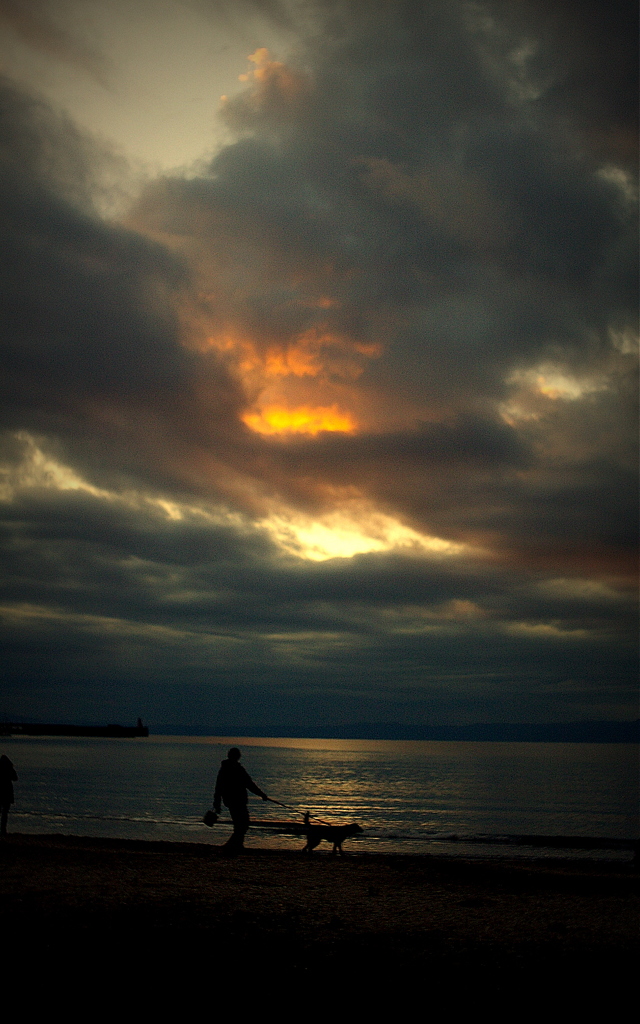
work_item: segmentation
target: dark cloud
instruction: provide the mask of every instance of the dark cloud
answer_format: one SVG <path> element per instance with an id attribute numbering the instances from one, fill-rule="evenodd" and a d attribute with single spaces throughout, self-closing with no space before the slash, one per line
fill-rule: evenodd
<path id="1" fill-rule="evenodd" d="M 427 692 L 436 698 L 437 715 L 480 688 L 473 699 L 488 714 L 504 681 L 514 704 L 550 686 L 549 705 L 578 704 L 606 668 L 610 701 L 623 700 L 626 675 L 634 657 L 632 605 L 624 591 L 571 578 L 547 580 L 521 570 L 393 555 L 368 555 L 316 564 L 283 558 L 266 538 L 248 528 L 166 520 L 158 510 L 128 509 L 91 496 L 29 492 L 2 519 L 4 580 L 14 599 L 1 610 L 6 643 L 3 681 L 15 701 L 44 686 L 57 693 L 70 682 L 90 697 L 96 677 L 109 696 L 124 672 L 143 693 L 158 673 L 156 699 L 160 706 L 172 706 L 171 690 L 177 679 L 184 694 L 201 687 L 210 715 L 221 695 L 258 687 L 261 701 L 285 708 L 290 721 L 298 701 L 310 693 L 326 721 L 335 695 L 352 716 L 358 705 L 357 691 L 374 683 L 372 701 L 402 699 L 417 707 Z"/>
<path id="2" fill-rule="evenodd" d="M 237 326 L 266 338 L 281 338 L 319 322 L 319 314 L 300 307 L 306 289 L 327 288 L 337 305 L 322 321 L 357 338 L 377 338 L 385 342 L 385 354 L 372 371 L 373 378 L 428 400 L 459 387 L 495 395 L 509 366 L 553 352 L 590 363 L 594 337 L 606 348 L 609 323 L 633 323 L 636 309 L 634 219 L 621 202 L 620 183 L 598 174 L 546 110 L 535 102 L 516 101 L 483 61 L 473 33 L 464 31 L 458 6 L 369 4 L 340 6 L 321 44 L 302 52 L 289 82 L 278 63 L 265 58 L 255 87 L 226 104 L 222 115 L 247 136 L 215 157 L 208 179 L 168 182 L 163 195 L 143 200 L 136 223 L 143 227 L 151 204 L 153 229 L 194 235 L 222 265 L 218 273 L 241 284 L 221 298 L 216 292 L 214 320 L 229 315 Z M 285 291 L 290 303 L 272 301 Z M 223 308 L 232 295 L 233 311 Z"/>
<path id="3" fill-rule="evenodd" d="M 167 432 L 179 436 L 186 421 L 192 419 L 199 382 L 207 381 L 207 413 L 212 423 L 231 420 L 239 401 L 237 388 L 213 355 L 198 359 L 184 347 L 180 305 L 189 285 L 189 271 L 180 258 L 160 244 L 99 218 L 92 201 L 92 171 L 102 154 L 68 122 L 56 116 L 42 101 L 24 95 L 5 82 L 0 99 L 0 128 L 4 142 L 2 163 L 0 272 L 3 286 L 0 338 L 3 366 L 2 401 L 4 428 L 34 430 L 55 436 L 98 472 L 110 463 L 124 472 L 146 474 L 154 465 L 153 453 Z"/>
<path id="4" fill-rule="evenodd" d="M 529 57 L 531 73 L 543 88 L 536 102 L 552 115 L 580 133 L 582 141 L 595 160 L 608 159 L 632 166 L 637 165 L 638 138 L 637 134 L 638 116 L 637 106 L 638 62 L 637 46 L 638 8 L 631 0 L 611 4 L 603 0 L 588 0 L 580 6 L 579 17 L 573 3 L 550 0 L 524 0 L 515 4 L 498 0 L 490 0 L 484 6 L 529 44 L 531 51 Z"/>
<path id="5" fill-rule="evenodd" d="M 234 139 L 202 170 L 148 182 L 123 224 L 105 221 L 94 202 L 102 153 L 70 123 L 7 82 L 2 92 L 2 317 L 0 342 L 4 371 L 2 515 L 6 711 L 21 708 L 20 686 L 44 715 L 66 694 L 73 707 L 127 707 L 148 699 L 161 721 L 187 721 L 186 694 L 203 721 L 218 716 L 264 721 L 372 717 L 451 720 L 629 716 L 634 653 L 630 557 L 638 533 L 635 458 L 635 209 L 625 144 L 632 108 L 624 103 L 606 131 L 604 122 L 625 88 L 618 72 L 604 82 L 614 53 L 629 67 L 621 17 L 591 3 L 579 28 L 569 5 L 337 2 L 246 6 L 299 38 L 290 56 L 254 53 L 244 92 L 222 104 L 221 115 Z M 259 432 L 269 409 L 343 416 L 339 431 L 302 435 Z M 371 550 L 317 562 L 317 519 L 324 530 L 361 530 Z"/>

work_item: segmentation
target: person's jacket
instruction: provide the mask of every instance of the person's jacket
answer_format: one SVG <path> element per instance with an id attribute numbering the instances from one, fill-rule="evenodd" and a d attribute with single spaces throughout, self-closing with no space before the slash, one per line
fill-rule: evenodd
<path id="1" fill-rule="evenodd" d="M 253 781 L 242 765 L 236 761 L 225 759 L 222 763 L 217 777 L 213 804 L 215 808 L 219 808 L 221 799 L 227 807 L 236 804 L 246 804 L 248 799 L 247 794 L 247 789 L 264 799 L 266 795 Z"/>
<path id="2" fill-rule="evenodd" d="M 11 761 L 5 754 L 0 757 L 0 805 L 3 806 L 14 803 L 13 781 L 17 781 L 18 777 Z"/>

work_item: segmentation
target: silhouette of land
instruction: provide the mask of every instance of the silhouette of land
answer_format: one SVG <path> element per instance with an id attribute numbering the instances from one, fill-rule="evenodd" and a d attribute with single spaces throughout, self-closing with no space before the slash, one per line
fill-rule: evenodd
<path id="1" fill-rule="evenodd" d="M 0 722 L 0 735 L 4 736 L 23 735 L 35 736 L 92 737 L 125 738 L 148 737 L 149 729 L 138 719 L 137 725 L 132 727 L 123 726 L 119 724 L 112 724 L 104 726 L 19 722 Z"/>
<path id="2" fill-rule="evenodd" d="M 34 975 L 45 992 L 72 972 L 76 999 L 82 985 L 109 998 L 133 985 L 146 1005 L 180 995 L 193 1008 L 219 1005 L 230 982 L 243 992 L 243 1006 L 254 1014 L 271 1005 L 292 1008 L 309 997 L 319 1010 L 323 1000 L 397 1014 L 416 996 L 430 1009 L 512 1013 L 532 1010 L 574 1012 L 617 1006 L 634 983 L 638 933 L 638 868 L 628 864 L 576 861 L 477 861 L 403 855 L 304 856 L 297 852 L 253 849 L 232 860 L 208 845 L 11 834 L 0 846 L 0 892 L 6 967 L 14 985 L 27 985 Z"/>

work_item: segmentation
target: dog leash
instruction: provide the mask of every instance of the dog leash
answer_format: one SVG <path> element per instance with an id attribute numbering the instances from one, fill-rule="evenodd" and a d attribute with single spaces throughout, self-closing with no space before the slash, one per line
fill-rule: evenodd
<path id="1" fill-rule="evenodd" d="M 321 824 L 329 827 L 333 827 L 331 824 L 306 811 L 303 812 L 301 808 L 285 804 L 272 798 L 266 797 L 266 801 L 273 803 L 286 809 L 290 809 L 298 812 L 299 813 L 309 814 L 309 819 L 313 819 Z M 212 810 L 207 811 L 202 820 L 206 824 L 211 827 L 219 820 L 218 814 Z"/>
<path id="2" fill-rule="evenodd" d="M 278 805 L 286 809 L 297 810 L 299 814 L 300 812 L 305 814 L 309 812 L 302 811 L 301 807 L 296 807 L 292 805 L 287 805 L 281 802 L 271 798 L 267 797 L 267 801 Z M 324 825 L 332 827 L 330 824 L 314 815 L 309 813 L 309 818 L 319 822 Z"/>

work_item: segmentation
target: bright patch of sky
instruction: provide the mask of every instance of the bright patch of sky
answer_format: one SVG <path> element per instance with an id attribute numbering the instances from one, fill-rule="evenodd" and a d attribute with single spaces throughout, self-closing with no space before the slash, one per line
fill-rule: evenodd
<path id="1" fill-rule="evenodd" d="M 284 550 L 309 560 L 322 561 L 337 557 L 348 558 L 358 554 L 396 550 L 409 551 L 413 554 L 436 556 L 453 556 L 469 550 L 467 546 L 417 532 L 394 518 L 371 510 L 361 510 L 360 514 L 349 515 L 342 512 L 333 513 L 318 520 L 296 516 L 272 515 L 260 523 Z"/>
<path id="2" fill-rule="evenodd" d="M 222 93 L 232 95 L 244 86 L 238 77 L 246 72 L 248 56 L 261 44 L 277 52 L 286 47 L 286 40 L 266 23 L 254 18 L 249 22 L 215 20 L 199 5 L 171 0 L 140 0 L 126 5 L 118 0 L 66 0 L 46 7 L 46 21 L 82 48 L 96 53 L 96 61 L 67 59 L 57 50 L 35 45 L 10 24 L 0 23 L 0 65 L 5 73 L 70 115 L 82 129 L 112 144 L 136 165 L 142 164 L 150 172 L 186 166 L 218 148 L 227 136 L 215 117 Z"/>
<path id="3" fill-rule="evenodd" d="M 470 552 L 469 546 L 415 531 L 393 517 L 379 513 L 373 508 L 361 505 L 346 512 L 335 512 L 316 520 L 290 511 L 274 513 L 253 525 L 265 531 L 283 552 L 309 561 L 323 561 L 332 558 L 350 558 L 358 554 L 398 550 L 421 556 L 448 557 Z M 119 493 L 96 487 L 73 470 L 42 451 L 32 436 L 21 431 L 15 437 L 24 447 L 23 459 L 18 469 L 11 472 L 0 466 L 0 500 L 12 501 L 17 491 L 35 488 L 62 491 L 74 490 L 84 492 L 98 499 L 113 501 L 138 509 L 157 509 L 169 520 L 177 522 L 193 516 L 208 521 L 213 526 L 227 526 L 237 529 L 252 528 L 239 514 L 218 508 L 214 509 L 187 505 L 160 497 L 133 492 Z"/>

